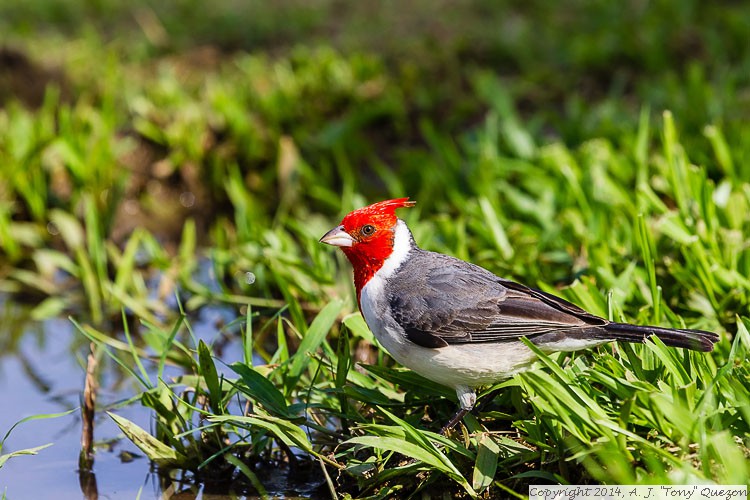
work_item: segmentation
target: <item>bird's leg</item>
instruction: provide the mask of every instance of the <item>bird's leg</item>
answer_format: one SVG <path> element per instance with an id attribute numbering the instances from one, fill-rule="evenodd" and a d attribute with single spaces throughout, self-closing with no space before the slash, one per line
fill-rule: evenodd
<path id="1" fill-rule="evenodd" d="M 443 426 L 440 432 L 441 435 L 447 435 L 447 432 L 454 428 L 463 418 L 470 410 L 463 408 L 459 408 L 450 421 Z"/>
<path id="2" fill-rule="evenodd" d="M 460 407 L 459 409 L 451 419 L 441 430 L 441 435 L 446 435 L 448 431 L 455 427 L 463 418 L 468 413 L 472 410 L 476 401 L 476 394 L 474 390 L 467 386 L 457 386 L 456 391 Z"/>

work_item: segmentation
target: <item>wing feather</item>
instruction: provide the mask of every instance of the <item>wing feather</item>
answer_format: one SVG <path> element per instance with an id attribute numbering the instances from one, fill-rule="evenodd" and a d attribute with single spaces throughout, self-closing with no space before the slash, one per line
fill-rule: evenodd
<path id="1" fill-rule="evenodd" d="M 507 341 L 525 336 L 531 338 L 536 336 L 606 324 L 606 320 L 590 314 L 565 300 L 496 276 L 484 269 L 448 256 L 419 250 L 389 282 L 389 300 L 392 316 L 402 327 L 411 341 L 424 347 L 438 348 L 453 344 Z"/>

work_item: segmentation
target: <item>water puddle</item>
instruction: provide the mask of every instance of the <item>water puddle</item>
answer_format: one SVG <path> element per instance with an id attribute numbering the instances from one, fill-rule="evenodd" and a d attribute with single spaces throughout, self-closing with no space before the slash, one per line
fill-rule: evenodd
<path id="1" fill-rule="evenodd" d="M 38 323 L 30 322 L 12 351 L 6 351 L 0 359 L 0 391 L 3 395 L 3 409 L 0 413 L 0 430 L 4 433 L 17 421 L 27 416 L 62 412 L 78 407 L 85 369 L 79 364 L 87 344 L 67 319 L 54 319 Z M 36 456 L 22 456 L 10 459 L 0 471 L 0 484 L 10 500 L 17 498 L 35 498 L 42 492 L 54 492 L 58 498 L 80 498 L 82 493 L 78 473 L 78 456 L 80 449 L 80 415 L 76 412 L 70 415 L 52 419 L 29 421 L 16 428 L 6 442 L 2 453 L 53 443 Z M 151 474 L 149 461 L 143 457 L 123 464 L 118 455 L 124 450 L 140 456 L 140 452 L 125 440 L 116 442 L 109 450 L 98 449 L 96 454 L 95 479 L 98 492 L 110 498 L 134 498 Z M 119 429 L 109 419 L 98 416 L 95 434 L 97 442 L 115 439 L 120 435 Z M 123 415 L 148 428 L 149 414 L 139 407 L 133 406 L 122 410 Z M 104 386 L 100 394 L 101 401 L 120 400 L 128 391 L 113 392 L 110 387 Z M 5 318 L 11 310 L 15 317 L 22 317 L 26 308 L 4 301 Z M 0 332 L 0 338 L 6 338 L 10 331 Z"/>
<path id="2" fill-rule="evenodd" d="M 52 494 L 57 498 L 157 498 L 225 498 L 215 488 L 192 484 L 189 476 L 176 471 L 168 477 L 161 476 L 153 470 L 149 461 L 120 431 L 107 415 L 99 411 L 96 418 L 95 439 L 97 444 L 93 474 L 78 474 L 78 459 L 80 448 L 81 420 L 79 410 L 67 416 L 26 422 L 15 429 L 5 444 L 2 453 L 54 443 L 36 456 L 21 456 L 10 459 L 0 471 L 0 498 L 4 492 L 9 500 L 32 498 Z M 85 374 L 85 362 L 89 343 L 66 318 L 35 322 L 28 317 L 29 309 L 6 298 L 0 298 L 0 390 L 2 397 L 0 416 L 0 437 L 17 421 L 27 416 L 63 412 L 79 407 Z M 133 381 L 122 376 L 112 362 L 105 363 L 99 378 L 97 408 L 108 408 L 140 392 Z M 258 474 L 263 476 L 270 495 L 313 497 L 320 481 L 296 482 L 286 468 L 267 467 Z M 204 308 L 191 322 L 195 335 L 208 343 L 214 342 L 220 334 L 217 325 L 232 322 L 237 313 L 227 308 Z M 137 403 L 114 410 L 145 429 L 153 429 L 151 411 Z M 227 364 L 243 359 L 240 342 L 229 341 L 223 345 L 221 358 Z M 246 493 L 235 489 L 234 499 Z M 172 369 L 170 376 L 180 373 Z"/>

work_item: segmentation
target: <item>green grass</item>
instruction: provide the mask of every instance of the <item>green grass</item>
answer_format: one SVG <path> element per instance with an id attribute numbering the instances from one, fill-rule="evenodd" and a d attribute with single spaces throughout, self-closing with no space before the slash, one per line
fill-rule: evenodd
<path id="1" fill-rule="evenodd" d="M 22 106 L 20 92 L 0 109 L 0 290 L 34 303 L 36 320 L 70 313 L 81 333 L 112 359 L 138 389 L 131 401 L 153 410 L 156 424 L 150 433 L 111 413 L 118 425 L 162 470 L 188 469 L 198 478 L 223 478 L 228 487 L 266 488 L 254 465 L 260 461 L 323 467 L 327 489 L 359 498 L 441 492 L 490 497 L 524 493 L 532 483 L 748 483 L 750 444 L 750 373 L 746 367 L 750 295 L 750 139 L 746 127 L 749 54 L 741 39 L 748 8 L 658 1 L 641 10 L 605 3 L 575 3 L 566 11 L 534 3 L 495 6 L 473 1 L 440 24 L 424 24 L 419 1 L 393 23 L 396 10 L 352 7 L 337 26 L 325 26 L 332 3 L 262 7 L 230 17 L 232 3 L 218 2 L 212 31 L 196 31 L 193 17 L 162 7 L 137 11 L 114 0 L 102 3 L 6 2 L 0 19 L 20 20 L 9 33 L 33 59 L 55 60 L 66 77 L 34 107 Z M 348 262 L 317 239 L 350 210 L 372 201 L 408 194 L 419 204 L 402 212 L 421 246 L 467 259 L 502 275 L 568 298 L 592 312 L 617 320 L 712 330 L 723 334 L 714 354 L 687 353 L 659 345 L 607 346 L 571 356 L 542 357 L 536 369 L 480 393 L 482 407 L 449 439 L 435 434 L 456 408 L 453 392 L 397 367 L 374 343 L 356 307 Z M 236 321 L 217 329 L 215 341 L 228 334 L 242 343 L 243 360 L 221 360 L 211 343 L 196 340 L 190 318 L 199 308 L 219 304 L 236 308 Z M 69 20 L 96 16 L 99 31 L 81 29 Z M 206 39 L 226 52 L 190 47 Z M 44 28 L 32 42 L 24 29 Z M 278 30 L 277 18 L 292 19 Z"/>

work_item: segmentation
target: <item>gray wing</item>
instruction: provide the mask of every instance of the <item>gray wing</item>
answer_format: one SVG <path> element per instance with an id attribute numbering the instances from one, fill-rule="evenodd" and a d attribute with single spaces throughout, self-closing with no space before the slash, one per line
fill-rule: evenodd
<path id="1" fill-rule="evenodd" d="M 509 341 L 525 336 L 531 338 L 543 336 L 546 343 L 568 332 L 579 332 L 598 326 L 605 326 L 608 322 L 562 299 L 496 276 L 484 269 L 448 256 L 418 250 L 399 270 L 389 282 L 389 303 L 393 317 L 403 328 L 409 340 L 424 347 L 440 348 L 451 344 Z"/>

